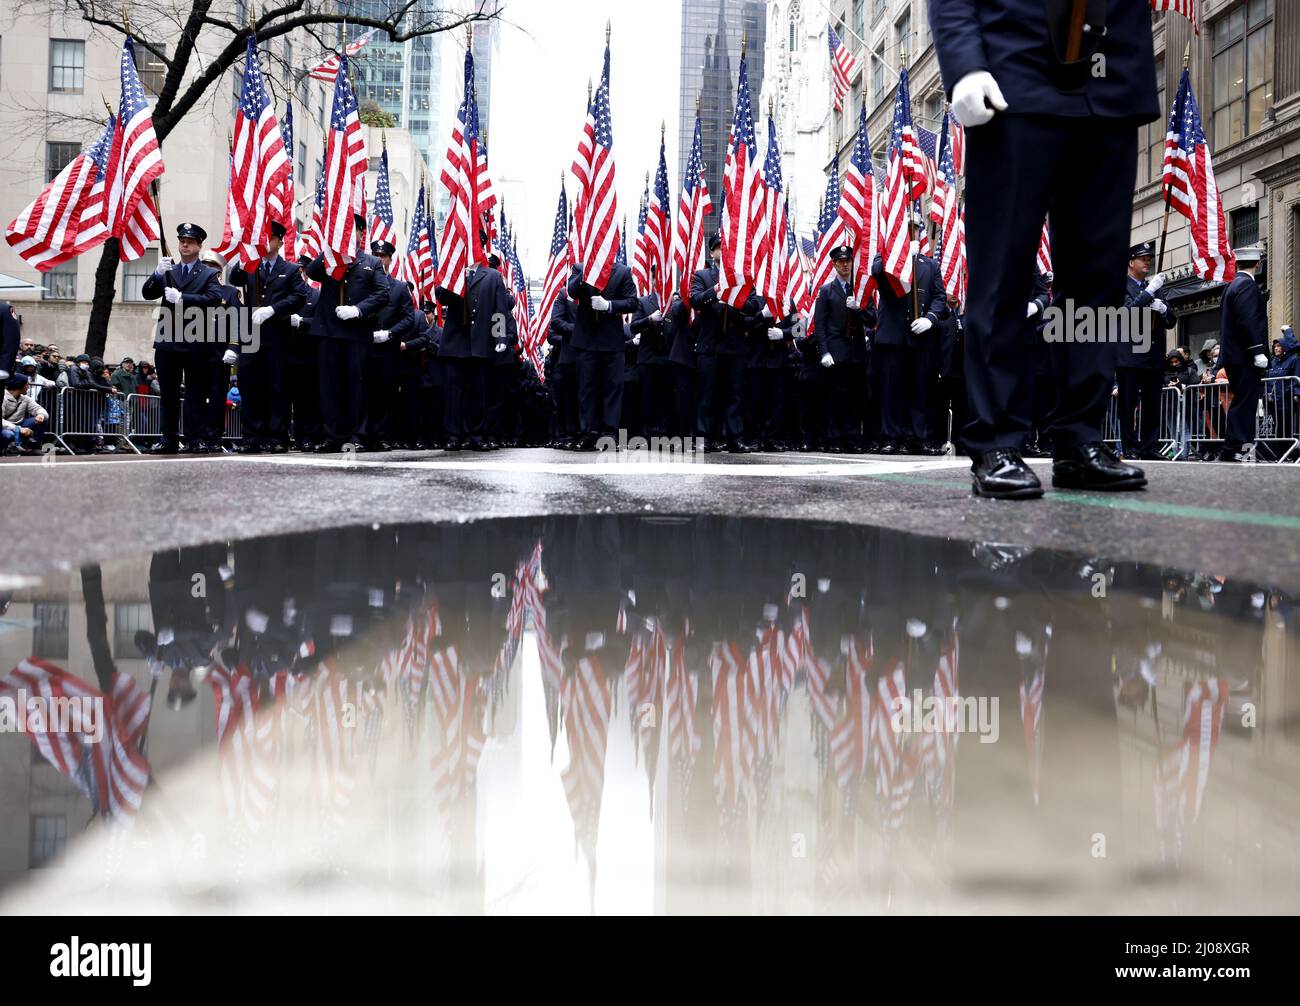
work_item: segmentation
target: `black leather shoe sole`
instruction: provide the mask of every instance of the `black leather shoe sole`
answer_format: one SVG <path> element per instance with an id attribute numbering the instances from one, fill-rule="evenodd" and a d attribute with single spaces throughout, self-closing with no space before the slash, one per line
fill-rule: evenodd
<path id="1" fill-rule="evenodd" d="M 1085 471 L 1067 470 L 1063 472 L 1053 469 L 1052 486 L 1057 489 L 1111 492 L 1134 491 L 1144 488 L 1148 483 L 1144 474 L 1122 479 L 1098 479 L 1090 475 Z"/>
<path id="2" fill-rule="evenodd" d="M 972 490 L 974 495 L 982 498 L 1008 500 L 1036 499 L 1043 497 L 1044 491 L 1042 487 L 1023 487 L 1000 489 L 992 486 L 984 485 L 976 478 L 972 478 Z"/>

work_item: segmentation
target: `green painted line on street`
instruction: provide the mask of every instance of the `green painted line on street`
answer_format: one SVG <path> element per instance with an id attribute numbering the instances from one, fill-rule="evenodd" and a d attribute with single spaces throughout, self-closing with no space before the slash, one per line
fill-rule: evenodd
<path id="1" fill-rule="evenodd" d="M 1048 490 L 1045 500 L 1067 504 L 1077 504 L 1158 516 L 1236 524 L 1300 531 L 1300 517 L 1252 511 L 1236 511 L 1132 498 L 1130 494 L 1066 493 Z M 867 477 L 910 484 L 954 488 L 964 486 L 960 481 L 923 478 L 897 473 L 881 473 Z"/>

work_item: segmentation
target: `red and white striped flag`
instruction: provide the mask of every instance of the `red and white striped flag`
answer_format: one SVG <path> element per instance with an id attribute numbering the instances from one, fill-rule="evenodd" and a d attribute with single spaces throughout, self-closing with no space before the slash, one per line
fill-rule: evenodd
<path id="1" fill-rule="evenodd" d="M 723 206 L 720 224 L 722 242 L 718 284 L 719 299 L 739 309 L 755 288 L 761 263 L 769 252 L 765 190 L 752 112 L 746 57 L 742 55 L 739 68 L 736 104 L 723 176 Z"/>
<path id="2" fill-rule="evenodd" d="M 382 149 L 376 183 L 374 212 L 369 219 L 368 242 L 384 241 L 396 247 L 397 235 L 394 226 L 394 217 L 390 187 L 388 155 L 386 145 Z"/>
<path id="3" fill-rule="evenodd" d="M 272 194 L 277 193 L 292 171 L 277 120 L 263 80 L 254 39 L 250 36 L 247 42 L 241 99 L 236 112 L 232 145 L 232 165 L 228 203 L 235 216 L 228 218 L 230 251 L 236 253 L 243 268 L 253 270 L 269 251 L 270 227 L 273 215 L 268 203 Z"/>
<path id="4" fill-rule="evenodd" d="M 322 208 L 322 227 L 319 236 L 321 255 L 328 273 L 333 279 L 341 279 L 357 252 L 354 218 L 359 196 L 363 197 L 367 157 L 364 138 L 359 121 L 359 109 L 349 81 L 347 69 L 347 56 L 342 56 L 342 71 L 336 75 L 330 123 L 326 138 L 325 173 L 325 187 Z"/>
<path id="5" fill-rule="evenodd" d="M 1195 33 L 1199 36 L 1199 27 L 1196 16 L 1195 0 L 1151 0 L 1152 10 L 1156 12 L 1165 12 L 1172 11 L 1186 17 L 1191 24 Z"/>
<path id="6" fill-rule="evenodd" d="M 334 83 L 337 79 L 340 63 L 338 53 L 331 53 L 328 57 L 309 69 L 307 76 L 328 83 Z M 372 28 L 360 36 L 354 41 L 346 45 L 345 50 L 348 57 L 354 56 L 374 35 L 377 30 Z"/>
<path id="7" fill-rule="evenodd" d="M 1167 202 L 1190 222 L 1193 270 L 1204 280 L 1230 282 L 1236 275 L 1236 265 L 1221 198 L 1214 172 L 1209 144 L 1202 127 L 1202 121 L 1190 81 L 1189 69 L 1184 69 L 1172 108 L 1168 129 L 1162 175 L 1162 189 Z"/>
<path id="8" fill-rule="evenodd" d="M 945 114 L 943 135 L 940 140 L 939 162 L 931 204 L 931 220 L 938 224 L 939 266 L 946 294 L 954 302 L 961 298 L 965 280 L 966 264 L 965 236 L 957 192 L 957 174 L 952 147 L 949 140 L 949 117 Z"/>
<path id="9" fill-rule="evenodd" d="M 639 203 L 637 234 L 633 247 L 630 264 L 630 268 L 638 296 L 646 296 L 650 291 L 650 251 L 646 231 L 649 185 L 647 177 L 646 190 Z"/>
<path id="10" fill-rule="evenodd" d="M 294 161 L 295 153 L 293 134 L 293 107 L 291 101 L 286 104 L 285 114 L 280 124 L 282 139 L 289 169 L 279 187 L 273 190 L 268 197 L 268 204 L 271 220 L 278 223 L 286 229 L 281 252 L 286 261 L 297 261 L 298 257 L 296 253 L 297 239 L 296 222 L 294 217 L 295 201 Z"/>
<path id="11" fill-rule="evenodd" d="M 1051 253 L 1051 246 L 1049 222 L 1045 217 L 1036 256 L 1036 265 L 1039 272 L 1045 275 L 1053 273 Z"/>
<path id="12" fill-rule="evenodd" d="M 657 278 L 653 291 L 657 296 L 661 310 L 666 311 L 670 303 L 673 286 L 671 207 L 669 193 L 664 140 L 661 134 L 661 145 L 654 183 L 649 192 L 645 226 L 651 265 Z"/>
<path id="13" fill-rule="evenodd" d="M 811 296 L 814 301 L 822 288 L 830 281 L 834 271 L 830 253 L 835 248 L 848 244 L 851 239 L 840 212 L 841 192 L 837 162 L 833 160 L 819 220 L 812 279 Z"/>
<path id="14" fill-rule="evenodd" d="M 532 339 L 534 346 L 540 347 L 545 341 L 555 303 L 569 276 L 570 264 L 567 236 L 567 201 L 565 189 L 562 184 L 557 208 L 548 264 L 537 312 L 534 317 Z"/>
<path id="15" fill-rule="evenodd" d="M 125 261 L 140 258 L 148 242 L 142 243 L 138 228 L 142 218 L 138 211 L 141 201 L 147 199 L 150 184 L 164 173 L 165 168 L 151 116 L 136 69 L 132 39 L 124 40 L 120 63 L 121 95 L 119 113 L 106 169 L 102 220 L 107 231 L 106 237 L 118 237 L 121 243 L 120 258 Z"/>
<path id="16" fill-rule="evenodd" d="M 615 174 L 615 161 L 612 151 L 612 122 L 609 103 L 610 75 L 610 49 L 606 44 L 601 81 L 589 106 L 573 169 L 580 183 L 575 212 L 578 263 L 582 266 L 582 281 L 597 289 L 604 289 L 619 253 L 620 241 Z"/>
<path id="17" fill-rule="evenodd" d="M 686 167 L 676 221 L 673 246 L 673 265 L 677 275 L 682 302 L 689 304 L 689 292 L 693 272 L 700 267 L 705 241 L 704 218 L 713 212 L 713 206 L 705 177 L 702 155 L 701 122 L 697 113 L 692 146 Z"/>
<path id="18" fill-rule="evenodd" d="M 875 291 L 876 283 L 871 271 L 874 259 L 878 254 L 883 254 L 883 242 L 868 139 L 865 104 L 860 108 L 858 130 L 854 149 L 844 176 L 838 212 L 845 226 L 846 233 L 852 237 L 854 249 L 854 298 L 863 306 L 868 304 Z"/>
<path id="19" fill-rule="evenodd" d="M 573 673 L 564 678 L 561 691 L 565 730 L 569 751 L 569 763 L 561 773 L 568 805 L 574 822 L 576 842 L 584 851 L 591 876 L 595 874 L 598 827 L 602 803 L 608 730 L 613 708 L 613 694 L 598 657 L 590 656 L 579 660 Z"/>
<path id="20" fill-rule="evenodd" d="M 925 157 L 918 144 L 911 117 L 909 75 L 905 67 L 901 72 L 897 90 L 887 162 L 886 190 L 882 212 L 884 271 L 899 292 L 910 291 L 913 278 L 913 261 L 919 246 L 911 233 L 910 220 L 914 203 L 926 190 Z"/>
<path id="21" fill-rule="evenodd" d="M 463 99 L 458 110 L 440 179 L 448 195 L 449 207 L 440 244 L 441 253 L 434 284 L 458 296 L 464 296 L 466 289 L 466 274 L 471 262 L 486 262 L 486 255 L 480 235 L 484 208 L 480 202 L 481 187 L 488 185 L 485 158 L 480 161 L 477 108 L 474 87 L 474 65 L 472 53 L 468 48 L 465 55 Z"/>
<path id="22" fill-rule="evenodd" d="M 773 317 L 777 319 L 785 317 L 789 312 L 791 273 L 789 250 L 790 231 L 779 149 L 774 122 L 769 114 L 767 144 L 763 169 L 764 229 L 766 237 L 766 252 L 758 263 L 757 291 L 764 299 Z"/>
<path id="23" fill-rule="evenodd" d="M 859 65 L 832 27 L 828 24 L 828 42 L 833 90 L 834 107 L 838 111 L 842 110 L 844 96 L 850 91 L 852 79 L 859 73 Z"/>

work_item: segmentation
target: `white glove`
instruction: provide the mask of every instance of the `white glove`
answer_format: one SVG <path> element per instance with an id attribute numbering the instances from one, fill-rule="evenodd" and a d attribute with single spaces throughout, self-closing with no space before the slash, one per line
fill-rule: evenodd
<path id="1" fill-rule="evenodd" d="M 290 325 L 294 328 L 299 328 L 302 324 L 303 320 L 302 316 L 293 313 L 290 317 Z"/>
<path id="2" fill-rule="evenodd" d="M 160 257 L 155 271 L 158 273 L 164 273 L 169 272 L 174 267 L 175 263 L 173 257 Z"/>
<path id="3" fill-rule="evenodd" d="M 859 309 L 859 304 L 856 298 L 852 296 L 849 296 L 846 301 L 846 305 L 849 310 L 855 310 Z"/>
<path id="4" fill-rule="evenodd" d="M 785 336 L 785 332 L 780 327 L 770 327 L 767 331 L 767 337 L 770 341 L 777 342 L 783 340 Z"/>
<path id="5" fill-rule="evenodd" d="M 251 316 L 252 323 L 255 325 L 261 325 L 274 316 L 274 308 L 268 306 L 264 306 L 254 310 Z"/>
<path id="6" fill-rule="evenodd" d="M 933 322 L 928 318 L 917 318 L 910 327 L 912 334 L 922 334 L 930 330 L 933 326 Z"/>
<path id="7" fill-rule="evenodd" d="M 336 317 L 341 320 L 356 320 L 360 315 L 359 309 L 355 306 L 349 305 L 341 305 L 335 308 Z"/>
<path id="8" fill-rule="evenodd" d="M 507 347 L 504 342 L 498 342 L 495 347 L 495 352 L 499 353 L 504 352 Z"/>
<path id="9" fill-rule="evenodd" d="M 1040 304 L 1036 301 L 1029 301 L 1027 307 L 1027 318 L 1032 318 L 1040 311 Z"/>
<path id="10" fill-rule="evenodd" d="M 966 75 L 959 80 L 954 88 L 952 105 L 954 114 L 962 125 L 969 128 L 985 124 L 992 119 L 995 111 L 1005 111 L 1008 106 L 994 77 L 988 71 L 976 71 Z"/>
<path id="11" fill-rule="evenodd" d="M 641 340 L 641 336 L 639 333 L 634 335 L 631 341 L 633 345 L 639 347 Z"/>
<path id="12" fill-rule="evenodd" d="M 765 319 L 772 320 L 774 316 L 771 312 L 770 305 L 764 304 L 761 314 Z"/>
<path id="13" fill-rule="evenodd" d="M 378 330 L 373 333 L 373 342 L 377 345 L 389 342 L 390 334 L 388 330 Z"/>
<path id="14" fill-rule="evenodd" d="M 830 353 L 824 353 L 820 360 L 821 365 L 828 368 L 834 366 L 834 359 Z"/>
<path id="15" fill-rule="evenodd" d="M 1153 300 L 1152 307 L 1159 314 L 1164 315 L 1167 311 L 1167 304 L 1162 300 L 1157 298 Z"/>
<path id="16" fill-rule="evenodd" d="M 607 299 L 599 295 L 596 295 L 591 298 L 591 306 L 594 311 L 601 312 L 607 312 L 611 310 L 611 304 Z"/>
<path id="17" fill-rule="evenodd" d="M 649 317 L 651 321 L 656 322 L 661 321 L 663 316 L 661 310 L 655 310 Z"/>
<path id="18" fill-rule="evenodd" d="M 237 363 L 239 356 L 233 349 L 227 349 L 222 356 L 222 362 L 224 365 L 231 366 Z"/>
<path id="19" fill-rule="evenodd" d="M 174 305 L 180 303 L 182 299 L 182 292 L 178 289 L 174 287 L 167 287 L 164 291 L 164 298 L 170 303 Z"/>
<path id="20" fill-rule="evenodd" d="M 1146 286 L 1147 291 L 1154 295 L 1164 286 L 1165 278 L 1162 273 L 1154 273 L 1148 280 Z"/>
<path id="21" fill-rule="evenodd" d="M 1260 369 L 1267 369 L 1269 365 L 1266 355 L 1261 353 L 1255 355 L 1253 360 L 1254 366 Z"/>

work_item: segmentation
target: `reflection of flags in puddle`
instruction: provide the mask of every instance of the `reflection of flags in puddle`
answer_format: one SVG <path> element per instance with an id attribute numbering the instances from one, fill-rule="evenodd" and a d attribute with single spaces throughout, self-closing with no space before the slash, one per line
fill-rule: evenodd
<path id="1" fill-rule="evenodd" d="M 563 679 L 561 699 L 570 762 L 562 772 L 564 789 L 575 828 L 575 844 L 585 853 L 594 891 L 598 829 L 604 782 L 606 745 L 612 709 L 612 691 L 597 657 L 591 656 L 580 659 L 574 672 Z"/>
<path id="2" fill-rule="evenodd" d="M 440 727 L 440 743 L 432 762 L 435 798 L 439 807 L 445 809 L 471 794 L 475 788 L 477 768 L 486 739 L 481 698 L 476 680 L 472 682 L 460 665 L 457 649 L 454 645 L 431 654 L 430 689 L 435 715 Z"/>
<path id="3" fill-rule="evenodd" d="M 277 717 L 270 715 L 258 716 L 259 698 L 257 681 L 246 666 L 242 664 L 232 669 L 217 666 L 205 678 L 213 690 L 219 785 L 226 814 L 256 833 L 274 808 L 277 787 L 275 764 L 275 741 Z"/>
<path id="4" fill-rule="evenodd" d="M 831 729 L 829 738 L 831 758 L 838 784 L 842 789 L 847 787 L 866 773 L 871 745 L 872 712 L 871 707 L 871 690 L 868 679 L 873 663 L 873 650 L 870 638 L 864 644 L 854 635 L 845 639 L 845 699 L 842 712 Z M 886 711 L 886 730 L 889 725 Z"/>
<path id="5" fill-rule="evenodd" d="M 958 713 L 960 698 L 958 679 L 959 655 L 958 642 L 954 636 L 950 645 L 940 656 L 934 676 L 933 695 L 940 711 L 938 730 L 924 732 L 921 743 L 922 761 L 925 772 L 926 789 L 937 821 L 946 822 L 954 802 L 956 757 L 960 725 Z"/>
<path id="6" fill-rule="evenodd" d="M 1036 670 L 1028 682 L 1022 681 L 1019 687 L 1019 698 L 1026 752 L 1027 766 L 1033 799 L 1036 806 L 1040 801 L 1040 779 L 1042 748 L 1042 718 L 1045 683 L 1044 671 Z"/>
<path id="7" fill-rule="evenodd" d="M 352 792 L 355 788 L 355 752 L 354 735 L 358 722 L 360 685 L 348 680 L 337 668 L 332 660 L 326 660 L 310 680 L 310 695 L 304 697 L 308 713 L 308 722 L 313 744 L 313 768 L 316 792 L 323 815 L 328 819 L 341 819 L 351 805 Z"/>
<path id="8" fill-rule="evenodd" d="M 680 634 L 669 648 L 670 654 L 665 689 L 671 760 L 685 799 L 689 793 L 689 783 L 696 759 L 702 746 L 702 737 L 696 715 L 699 692 L 699 678 L 688 672 L 685 659 L 685 637 Z"/>
<path id="9" fill-rule="evenodd" d="M 653 815 L 653 798 L 663 718 L 665 713 L 669 650 L 666 639 L 657 619 L 650 628 L 638 630 L 632 638 L 625 670 L 625 678 L 629 707 L 629 720 L 638 759 L 643 760 L 650 794 L 650 808 Z"/>
<path id="10" fill-rule="evenodd" d="M 1189 829 L 1199 817 L 1229 695 L 1227 678 L 1217 677 L 1194 682 L 1186 691 L 1181 739 L 1163 749 L 1157 757 L 1155 769 L 1155 821 L 1163 856 L 1168 860 L 1178 861 Z"/>
<path id="11" fill-rule="evenodd" d="M 754 753 L 753 721 L 750 712 L 754 708 L 747 663 L 737 643 L 727 640 L 714 642 L 709 659 L 712 688 L 712 721 L 714 752 L 714 790 L 716 803 L 724 818 L 738 813 L 740 802 L 746 795 Z"/>
<path id="12" fill-rule="evenodd" d="M 114 821 L 129 822 L 140 807 L 150 775 L 149 763 L 139 752 L 139 743 L 149 721 L 150 698 L 127 673 L 113 672 L 111 694 L 107 696 L 89 683 L 53 664 L 30 656 L 0 679 L 0 694 L 25 707 L 29 698 L 41 697 L 47 710 L 68 702 L 79 712 L 66 723 L 34 723 L 28 718 L 25 732 L 42 757 L 61 774 L 69 778 L 90 801 L 95 814 Z M 93 709 L 91 716 L 79 716 L 82 709 Z M 103 725 L 94 720 L 102 708 Z"/>

